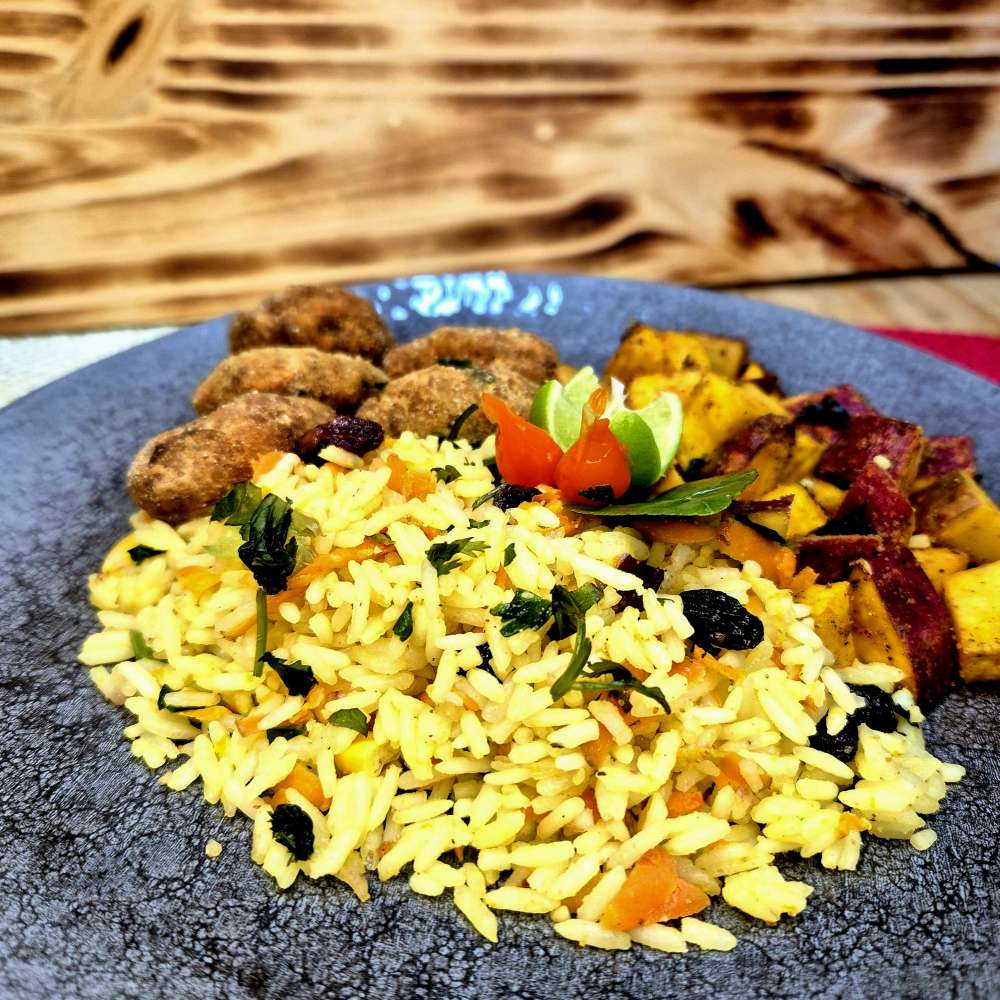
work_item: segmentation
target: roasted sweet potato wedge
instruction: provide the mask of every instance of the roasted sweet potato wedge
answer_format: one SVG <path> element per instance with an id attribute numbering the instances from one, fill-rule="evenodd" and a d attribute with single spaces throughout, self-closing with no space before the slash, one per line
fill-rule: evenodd
<path id="1" fill-rule="evenodd" d="M 911 551 L 905 546 L 887 543 L 880 553 L 856 563 L 851 573 L 853 628 L 856 653 L 861 660 L 888 663 L 903 672 L 904 682 L 921 704 L 929 704 L 939 699 L 955 680 L 955 644 L 949 611 Z"/>
<path id="2" fill-rule="evenodd" d="M 841 437 L 827 448 L 816 467 L 815 474 L 843 486 L 850 484 L 868 463 L 882 464 L 897 482 L 904 493 L 908 492 L 916 476 L 923 449 L 923 431 L 917 425 L 877 415 L 862 415 L 851 418 Z"/>
<path id="3" fill-rule="evenodd" d="M 874 535 L 843 535 L 817 536 L 813 535 L 801 540 L 798 551 L 798 560 L 800 565 L 812 568 L 818 575 L 818 583 L 830 583 L 846 579 L 854 562 L 863 558 L 872 558 L 880 552 L 883 544 L 881 539 Z"/>
<path id="4" fill-rule="evenodd" d="M 718 458 L 707 471 L 721 475 L 752 469 L 758 472 L 758 477 L 741 495 L 746 499 L 757 498 L 770 491 L 781 482 L 793 449 L 793 433 L 790 423 L 786 417 L 776 414 L 768 414 L 754 420 L 733 437 L 722 445 Z"/>
<path id="5" fill-rule="evenodd" d="M 929 487 L 915 494 L 912 498 L 917 514 L 917 530 L 929 534 L 938 544 L 967 553 L 975 562 L 991 562 L 1000 560 L 1000 509 L 975 481 L 969 471 L 957 471 L 939 478 Z"/>
<path id="6" fill-rule="evenodd" d="M 944 598 L 953 618 L 957 642 L 959 666 L 962 678 L 967 681 L 1000 680 L 1000 602 L 997 598 L 1000 593 L 1000 562 L 994 562 L 953 574 L 946 579 Z"/>
<path id="7" fill-rule="evenodd" d="M 826 481 L 808 477 L 801 481 L 813 498 L 826 513 L 831 516 L 835 514 L 842 504 L 846 491 Z"/>
<path id="8" fill-rule="evenodd" d="M 822 509 L 803 486 L 798 483 L 792 483 L 778 486 L 758 498 L 764 501 L 776 500 L 786 496 L 792 502 L 782 511 L 763 510 L 748 514 L 750 520 L 779 534 L 786 539 L 800 538 L 822 528 L 828 518 Z"/>
<path id="9" fill-rule="evenodd" d="M 972 439 L 967 436 L 931 436 L 926 438 L 923 454 L 913 489 L 922 489 L 948 473 L 958 471 L 966 471 L 975 476 L 976 470 Z"/>
<path id="10" fill-rule="evenodd" d="M 912 535 L 915 521 L 914 508 L 888 472 L 873 463 L 869 463 L 859 471 L 847 492 L 841 505 L 828 527 L 842 525 L 844 532 L 851 530 L 864 534 L 871 533 L 891 541 L 904 542 Z"/>
<path id="11" fill-rule="evenodd" d="M 829 584 L 815 584 L 805 589 L 799 599 L 811 609 L 816 631 L 825 645 L 835 656 L 834 666 L 838 668 L 848 667 L 854 662 L 856 655 L 853 634 L 853 622 L 851 604 L 851 584 L 845 580 Z"/>
<path id="12" fill-rule="evenodd" d="M 802 424 L 830 427 L 836 430 L 842 430 L 846 428 L 849 416 L 876 415 L 877 412 L 854 387 L 848 384 L 842 384 L 816 392 L 786 398 L 784 402 L 787 409 Z"/>

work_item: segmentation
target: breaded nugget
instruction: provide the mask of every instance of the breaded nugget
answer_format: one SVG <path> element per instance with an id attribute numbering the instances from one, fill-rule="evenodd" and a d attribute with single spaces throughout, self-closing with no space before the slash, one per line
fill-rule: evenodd
<path id="1" fill-rule="evenodd" d="M 495 360 L 503 360 L 528 379 L 538 384 L 553 377 L 558 361 L 557 352 L 553 345 L 535 334 L 516 328 L 445 326 L 433 331 L 426 336 L 394 348 L 385 356 L 383 366 L 391 378 L 428 366 L 443 359 L 468 360 L 482 368 Z"/>
<path id="2" fill-rule="evenodd" d="M 265 300 L 255 309 L 239 313 L 233 320 L 229 332 L 230 350 L 236 353 L 255 347 L 288 345 L 313 347 L 323 351 L 356 354 L 378 363 L 393 344 L 392 335 L 369 301 L 332 284 L 304 286 L 293 286 Z"/>
<path id="3" fill-rule="evenodd" d="M 369 395 L 388 381 L 385 373 L 364 358 L 342 353 L 329 353 L 306 347 L 268 347 L 250 349 L 224 359 L 199 386 L 193 396 L 194 410 L 202 415 L 212 412 L 236 397 L 252 391 L 288 396 L 313 398 L 342 413 L 351 412 Z"/>
<path id="4" fill-rule="evenodd" d="M 203 514 L 235 483 L 250 478 L 252 459 L 270 450 L 290 450 L 301 434 L 334 416 L 332 409 L 314 400 L 259 393 L 249 393 L 238 397 L 211 413 L 160 434 L 148 441 L 134 458 L 128 473 L 128 486 L 137 505 L 153 517 L 175 524 Z"/>
<path id="5" fill-rule="evenodd" d="M 446 436 L 458 416 L 470 405 L 478 405 L 483 392 L 489 392 L 504 400 L 519 414 L 527 416 L 538 384 L 527 379 L 505 361 L 495 361 L 482 368 L 475 367 L 461 368 L 445 365 L 434 365 L 411 372 L 390 381 L 380 397 L 368 399 L 358 410 L 358 415 L 380 423 L 388 435 L 396 436 L 406 429 L 420 436 L 431 435 Z M 494 426 L 478 408 L 464 423 L 459 436 L 477 444 L 494 431 Z"/>

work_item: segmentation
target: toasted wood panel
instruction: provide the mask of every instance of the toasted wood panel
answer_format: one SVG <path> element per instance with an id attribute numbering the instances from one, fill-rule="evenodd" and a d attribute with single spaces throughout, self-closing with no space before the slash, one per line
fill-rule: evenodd
<path id="1" fill-rule="evenodd" d="M 714 285 L 924 268 L 984 267 L 1000 257 L 1000 0 L 815 0 L 589 0 L 198 0 L 0 0 L 0 332 L 186 320 L 240 305 L 291 281 L 364 278 L 433 269 L 497 266 L 591 271 Z"/>

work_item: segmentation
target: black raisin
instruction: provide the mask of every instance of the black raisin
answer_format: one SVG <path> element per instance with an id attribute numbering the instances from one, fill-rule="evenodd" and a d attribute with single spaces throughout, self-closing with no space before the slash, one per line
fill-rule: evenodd
<path id="1" fill-rule="evenodd" d="M 841 431 L 846 428 L 850 419 L 850 414 L 834 397 L 829 395 L 824 397 L 817 403 L 813 403 L 806 406 L 800 411 L 796 418 L 797 422 L 807 424 L 824 426 Z"/>
<path id="2" fill-rule="evenodd" d="M 377 422 L 356 416 L 338 415 L 331 420 L 314 428 L 302 435 L 296 446 L 296 452 L 308 461 L 318 464 L 318 452 L 328 446 L 333 445 L 360 456 L 377 448 L 383 443 L 385 435 L 382 427 Z"/>
<path id="3" fill-rule="evenodd" d="M 541 492 L 535 488 L 502 483 L 492 495 L 492 503 L 499 509 L 504 511 L 515 508 L 526 502 L 530 501 Z"/>
<path id="4" fill-rule="evenodd" d="M 312 854 L 314 849 L 314 831 L 312 821 L 306 812 L 297 805 L 284 803 L 275 808 L 271 817 L 271 828 L 275 840 L 285 846 L 296 860 L 301 861 L 307 860 Z"/>
<path id="5" fill-rule="evenodd" d="M 873 685 L 848 685 L 853 694 L 863 700 L 864 704 L 851 715 L 851 721 L 856 725 L 865 724 L 874 730 L 887 733 L 896 732 L 899 709 L 888 693 Z"/>
<path id="6" fill-rule="evenodd" d="M 642 580 L 644 588 L 657 591 L 663 582 L 664 574 L 662 570 L 640 561 L 631 556 L 627 556 L 617 565 L 622 571 L 638 577 Z M 640 611 L 643 610 L 642 593 L 634 590 L 623 594 L 613 610 L 618 614 L 628 607 L 632 607 Z"/>
<path id="7" fill-rule="evenodd" d="M 691 639 L 695 644 L 707 650 L 714 648 L 741 650 L 755 648 L 764 639 L 764 629 L 761 620 L 749 612 L 734 598 L 720 591 L 709 589 L 697 589 L 681 593 L 685 616 L 694 629 Z"/>
<path id="8" fill-rule="evenodd" d="M 828 754 L 845 763 L 852 762 L 858 750 L 858 730 L 856 721 L 851 717 L 842 730 L 836 734 L 830 734 L 827 729 L 825 719 L 818 723 L 816 733 L 809 739 L 809 746 L 814 749 Z"/>

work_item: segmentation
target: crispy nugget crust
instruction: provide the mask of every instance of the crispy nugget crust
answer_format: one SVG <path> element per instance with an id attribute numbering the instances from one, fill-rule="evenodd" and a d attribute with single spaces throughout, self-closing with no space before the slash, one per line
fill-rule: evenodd
<path id="1" fill-rule="evenodd" d="M 458 368 L 442 365 L 434 365 L 411 372 L 391 381 L 380 397 L 367 400 L 358 410 L 358 415 L 379 422 L 389 436 L 396 436 L 406 429 L 420 436 L 433 435 L 443 436 L 448 433 L 456 417 L 472 404 L 478 405 L 483 392 L 490 392 L 504 400 L 519 414 L 527 416 L 537 386 L 503 361 L 494 361 L 484 368 Z M 460 436 L 477 444 L 494 431 L 494 426 L 478 409 L 463 425 Z"/>
<path id="2" fill-rule="evenodd" d="M 137 505 L 152 516 L 172 524 L 181 522 L 204 513 L 235 483 L 250 478 L 252 459 L 266 451 L 290 449 L 301 434 L 334 416 L 330 408 L 314 400 L 250 392 L 238 397 L 208 415 L 162 433 L 148 441 L 134 458 L 128 473 L 128 486 Z"/>
<path id="3" fill-rule="evenodd" d="M 387 381 L 385 373 L 364 358 L 341 353 L 329 353 L 305 347 L 270 347 L 250 349 L 224 359 L 199 386 L 193 397 L 194 410 L 201 415 L 209 413 L 235 398 L 250 391 L 316 399 L 339 412 L 353 412 L 356 406 Z"/>
<path id="4" fill-rule="evenodd" d="M 313 347 L 323 351 L 356 354 L 378 363 L 393 344 L 391 333 L 368 301 L 333 284 L 322 285 L 294 286 L 263 301 L 257 308 L 237 314 L 229 329 L 230 349 L 234 354 L 255 347 L 284 345 Z"/>
<path id="5" fill-rule="evenodd" d="M 532 333 L 516 328 L 445 326 L 437 329 L 426 336 L 394 348 L 384 358 L 384 368 L 391 377 L 396 377 L 433 364 L 443 358 L 466 359 L 481 368 L 495 360 L 503 360 L 526 378 L 539 384 L 554 376 L 558 362 L 557 351 L 551 343 Z"/>

